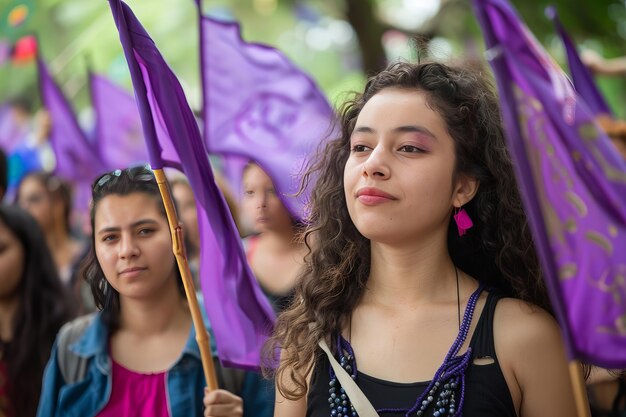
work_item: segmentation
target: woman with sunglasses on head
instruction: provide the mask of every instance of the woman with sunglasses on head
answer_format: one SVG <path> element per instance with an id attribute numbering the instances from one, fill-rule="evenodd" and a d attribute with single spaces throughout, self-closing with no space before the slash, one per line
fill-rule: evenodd
<path id="1" fill-rule="evenodd" d="M 364 90 L 344 107 L 341 120 L 342 136 L 328 144 L 314 167 L 318 180 L 312 194 L 311 224 L 306 237 L 315 241 L 296 290 L 296 301 L 279 317 L 269 352 L 281 347 L 281 361 L 276 371 L 277 397 L 275 417 L 353 417 L 364 403 L 367 416 L 570 417 L 576 414 L 562 339 L 550 307 L 503 135 L 496 96 L 490 83 L 479 70 L 432 63 L 396 63 L 369 80 Z"/>
<path id="2" fill-rule="evenodd" d="M 0 205 L 0 416 L 13 417 L 35 417 L 37 401 L 41 390 L 41 380 L 56 334 L 61 326 L 72 318 L 75 312 L 73 302 L 59 278 L 43 234 L 34 218 L 20 207 Z"/>
<path id="3" fill-rule="evenodd" d="M 234 377 L 228 370 L 219 368 L 218 379 L 223 385 L 228 378 L 236 394 L 223 389 L 210 392 L 203 401 L 205 383 L 200 356 L 189 310 L 172 250 L 172 241 L 164 206 L 152 171 L 144 167 L 135 167 L 106 174 L 94 182 L 91 221 L 93 232 L 93 248 L 82 266 L 82 274 L 91 286 L 100 313 L 78 319 L 61 330 L 46 370 L 38 413 L 41 417 L 73 415 L 106 417 L 126 415 L 143 416 L 240 416 L 264 394 L 246 385 L 247 379 Z"/>

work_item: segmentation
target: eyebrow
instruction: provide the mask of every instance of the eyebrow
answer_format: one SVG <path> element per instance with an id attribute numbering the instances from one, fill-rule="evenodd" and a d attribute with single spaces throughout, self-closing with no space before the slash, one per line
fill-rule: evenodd
<path id="1" fill-rule="evenodd" d="M 371 128 L 365 126 L 361 126 L 356 128 L 353 130 L 353 133 L 374 133 L 374 130 Z"/>
<path id="2" fill-rule="evenodd" d="M 425 127 L 421 126 L 411 125 L 403 125 L 393 129 L 393 132 L 400 133 L 421 133 L 426 135 L 436 140 L 437 138 L 430 130 Z M 353 133 L 366 133 L 370 134 L 375 133 L 375 130 L 369 127 L 365 126 L 361 126 L 354 129 Z"/>
<path id="3" fill-rule="evenodd" d="M 135 228 L 139 226 L 146 225 L 151 224 L 149 225 L 154 225 L 158 224 L 158 222 L 154 220 L 150 219 L 143 219 L 135 222 L 130 225 L 131 228 Z M 115 232 L 121 230 L 121 228 L 119 227 L 106 227 L 99 230 L 97 234 L 102 234 L 106 233 Z"/>

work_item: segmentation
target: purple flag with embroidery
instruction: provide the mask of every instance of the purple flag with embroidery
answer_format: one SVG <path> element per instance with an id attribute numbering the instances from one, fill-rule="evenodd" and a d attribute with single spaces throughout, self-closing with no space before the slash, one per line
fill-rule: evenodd
<path id="1" fill-rule="evenodd" d="M 276 49 L 264 45 L 247 43 L 241 39 L 239 24 L 222 22 L 206 17 L 200 17 L 200 39 L 203 94 L 204 138 L 211 154 L 233 154 L 256 161 L 271 177 L 281 198 L 293 216 L 300 219 L 304 218 L 304 207 L 308 198 L 306 192 L 298 198 L 292 197 L 299 189 L 302 169 L 312 152 L 331 134 L 334 112 L 314 82 Z"/>
<path id="2" fill-rule="evenodd" d="M 201 137 L 199 129 L 179 82 L 160 54 L 154 43 L 126 4 L 118 0 L 109 0 L 110 4 L 130 70 L 151 164 L 153 168 L 173 167 L 182 170 L 187 177 L 196 197 L 201 241 L 200 266 L 200 277 L 205 307 L 213 330 L 220 359 L 224 365 L 257 370 L 260 363 L 260 350 L 271 330 L 274 320 L 273 310 L 260 289 L 248 265 L 235 224 L 225 201 L 214 180 L 206 149 Z"/>
<path id="3" fill-rule="evenodd" d="M 566 53 L 568 64 L 574 87 L 578 93 L 587 104 L 596 117 L 602 114 L 612 116 L 612 113 L 609 107 L 594 81 L 593 77 L 589 69 L 584 65 L 579 56 L 575 45 L 561 23 L 555 8 L 550 5 L 546 10 L 546 15 L 552 20 L 564 46 Z"/>
<path id="4" fill-rule="evenodd" d="M 56 158 L 55 173 L 71 182 L 88 182 L 92 181 L 106 170 L 97 152 L 88 141 L 84 133 L 80 127 L 70 106 L 59 87 L 55 83 L 42 60 L 37 59 L 41 96 L 43 105 L 49 113 L 52 121 L 49 139 Z"/>
<path id="5" fill-rule="evenodd" d="M 521 21 L 510 4 L 504 0 L 473 0 L 476 13 L 482 28 L 487 48 L 487 55 L 496 76 L 507 138 L 536 246 L 541 260 L 552 303 L 562 328 L 570 358 L 610 368 L 626 368 L 626 183 L 626 164 L 611 142 L 593 121 L 593 113 L 573 89 L 570 82 Z"/>
<path id="6" fill-rule="evenodd" d="M 134 97 L 127 91 L 100 75 L 90 73 L 90 82 L 92 102 L 96 118 L 96 137 L 98 152 L 109 169 L 122 168 L 148 162 L 148 158 L 146 145 L 144 140 L 140 117 Z"/>

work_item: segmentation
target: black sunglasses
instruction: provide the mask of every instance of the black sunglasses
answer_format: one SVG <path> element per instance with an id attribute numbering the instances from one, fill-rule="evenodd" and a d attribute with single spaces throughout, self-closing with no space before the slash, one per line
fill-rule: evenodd
<path id="1" fill-rule="evenodd" d="M 155 181 L 155 176 L 149 165 L 146 164 L 123 169 L 118 169 L 102 175 L 95 180 L 92 189 L 97 192 L 106 184 L 113 180 L 115 181 L 123 175 L 128 177 L 131 180 L 136 180 L 148 182 Z"/>

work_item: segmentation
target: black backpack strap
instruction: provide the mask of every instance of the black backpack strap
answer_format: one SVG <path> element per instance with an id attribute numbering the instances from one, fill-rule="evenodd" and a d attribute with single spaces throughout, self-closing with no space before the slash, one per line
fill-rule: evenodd
<path id="1" fill-rule="evenodd" d="M 57 360 L 59 368 L 63 378 L 67 384 L 72 384 L 78 382 L 84 378 L 87 368 L 88 359 L 77 355 L 68 348 L 78 340 L 93 321 L 95 313 L 87 315 L 80 317 L 64 325 L 60 330 L 58 335 L 57 352 Z"/>

